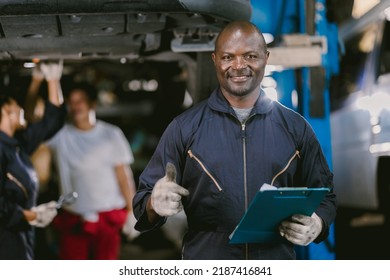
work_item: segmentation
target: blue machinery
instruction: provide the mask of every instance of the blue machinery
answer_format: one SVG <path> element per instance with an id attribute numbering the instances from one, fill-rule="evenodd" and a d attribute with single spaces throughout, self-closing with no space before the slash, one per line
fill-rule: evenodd
<path id="1" fill-rule="evenodd" d="M 336 25 L 328 22 L 326 16 L 326 0 L 251 0 L 253 12 L 251 21 L 255 24 L 265 33 L 269 35 L 266 40 L 272 41 L 269 45 L 270 55 L 269 64 L 271 65 L 269 70 L 270 74 L 264 82 L 264 87 L 269 86 L 270 92 L 277 93 L 278 100 L 283 104 L 299 112 L 309 121 L 316 133 L 329 164 L 332 170 L 332 159 L 330 127 L 330 106 L 329 85 L 330 77 L 339 72 L 338 47 L 338 34 Z M 334 228 L 332 225 L 329 239 L 319 244 L 311 244 L 306 247 L 297 246 L 296 250 L 298 259 L 335 259 L 335 251 Z"/>

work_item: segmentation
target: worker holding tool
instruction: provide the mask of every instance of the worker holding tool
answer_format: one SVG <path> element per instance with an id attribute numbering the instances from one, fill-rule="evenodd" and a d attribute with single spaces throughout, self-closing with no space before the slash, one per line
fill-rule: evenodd
<path id="1" fill-rule="evenodd" d="M 61 91 L 58 87 L 62 71 L 62 64 L 50 63 L 37 66 L 48 84 L 48 99 L 44 104 L 44 113 L 42 119 L 33 123 L 26 123 L 24 116 L 24 112 L 15 99 L 9 96 L 0 96 L 1 117 L 0 122 L 0 159 L 1 163 L 0 174 L 0 259 L 34 259 L 34 234 L 33 227 L 46 227 L 57 214 L 56 202 L 52 201 L 35 206 L 38 194 L 38 178 L 29 156 L 36 150 L 41 143 L 54 135 L 64 124 L 66 111 L 62 107 L 62 98 Z"/>

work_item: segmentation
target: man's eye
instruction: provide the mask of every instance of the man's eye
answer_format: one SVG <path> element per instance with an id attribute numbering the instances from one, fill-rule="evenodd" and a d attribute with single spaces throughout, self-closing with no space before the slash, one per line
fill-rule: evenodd
<path id="1" fill-rule="evenodd" d="M 227 55 L 223 55 L 225 56 L 222 56 L 222 60 L 228 60 L 226 61 L 231 60 L 231 56 Z"/>
<path id="2" fill-rule="evenodd" d="M 255 59 L 258 57 L 256 55 L 250 54 L 248 55 L 246 55 L 245 58 L 248 59 L 253 60 L 251 59 Z"/>

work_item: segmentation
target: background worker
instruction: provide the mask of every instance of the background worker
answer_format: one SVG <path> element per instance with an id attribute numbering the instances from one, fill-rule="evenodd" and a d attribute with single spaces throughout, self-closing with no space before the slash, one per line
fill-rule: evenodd
<path id="1" fill-rule="evenodd" d="M 57 213 L 55 201 L 36 205 L 39 188 L 37 176 L 30 159 L 31 154 L 35 151 L 42 142 L 50 138 L 62 127 L 65 120 L 65 111 L 61 106 L 63 100 L 59 84 L 59 80 L 62 66 L 58 64 L 40 64 L 39 67 L 48 84 L 48 99 L 44 104 L 44 112 L 42 117 L 38 122 L 27 123 L 24 118 L 24 112 L 13 97 L 2 95 L 0 99 L 1 116 L 0 121 L 0 159 L 1 163 L 0 174 L 0 259 L 34 259 L 34 227 L 45 227 L 51 222 Z"/>
<path id="2" fill-rule="evenodd" d="M 76 83 L 70 89 L 67 98 L 70 120 L 56 136 L 45 144 L 52 150 L 59 177 L 61 193 L 78 192 L 78 197 L 75 203 L 64 207 L 55 220 L 53 224 L 59 235 L 59 259 L 118 259 L 121 239 L 121 230 L 126 225 L 126 229 L 134 232 L 132 208 L 132 201 L 135 191 L 135 185 L 130 165 L 134 160 L 130 146 L 122 132 L 118 127 L 97 119 L 95 110 L 97 93 L 94 87 L 86 83 Z"/>

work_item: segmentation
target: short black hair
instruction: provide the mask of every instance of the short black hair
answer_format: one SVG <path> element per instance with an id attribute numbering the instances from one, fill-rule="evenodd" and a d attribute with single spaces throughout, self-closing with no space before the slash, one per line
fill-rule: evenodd
<path id="1" fill-rule="evenodd" d="M 12 100 L 11 97 L 7 95 L 1 94 L 0 97 L 0 110 L 5 104 L 9 104 Z"/>
<path id="2" fill-rule="evenodd" d="M 266 53 L 268 52 L 267 45 L 263 34 L 260 28 L 255 24 L 249 21 L 241 20 L 236 20 L 238 21 L 233 21 L 224 26 L 218 35 L 215 42 L 215 50 L 216 50 L 219 43 L 219 39 L 223 33 L 233 29 L 233 30 L 238 29 L 244 29 L 249 27 L 253 29 L 252 30 L 258 34 L 262 42 L 262 47 Z"/>
<path id="3" fill-rule="evenodd" d="M 96 87 L 91 84 L 87 82 L 77 82 L 75 83 L 74 83 L 68 88 L 66 96 L 69 98 L 71 93 L 76 90 L 80 90 L 86 93 L 86 95 L 91 103 L 96 102 L 97 100 L 97 91 Z"/>

